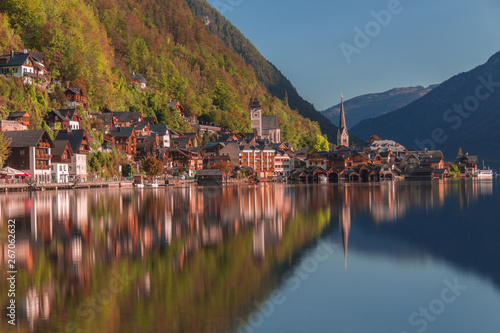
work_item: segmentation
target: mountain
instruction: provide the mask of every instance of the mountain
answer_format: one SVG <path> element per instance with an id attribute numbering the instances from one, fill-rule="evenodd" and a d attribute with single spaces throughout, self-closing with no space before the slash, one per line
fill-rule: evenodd
<path id="1" fill-rule="evenodd" d="M 365 119 L 372 118 L 397 110 L 407 105 L 426 94 L 438 85 L 432 85 L 426 88 L 419 86 L 413 87 L 395 88 L 382 93 L 372 93 L 363 95 L 344 101 L 344 108 L 349 127 L 353 127 L 361 121 Z M 336 124 L 339 122 L 340 104 L 338 104 L 320 112 L 325 116 L 333 123 Z"/>
<path id="2" fill-rule="evenodd" d="M 454 159 L 461 146 L 463 153 L 477 154 L 479 159 L 496 168 L 500 168 L 500 143 L 498 132 L 500 125 L 500 51 L 485 63 L 467 72 L 459 74 L 447 80 L 424 96 L 396 111 L 372 119 L 364 120 L 349 131 L 365 139 L 374 134 L 385 139 L 394 139 L 409 148 L 430 149 L 441 149 L 448 160 Z"/>
<path id="3" fill-rule="evenodd" d="M 229 21 L 214 8 L 205 0 L 185 0 L 188 5 L 191 9 L 199 18 L 207 23 L 207 29 L 213 34 L 222 40 L 226 46 L 241 56 L 244 61 L 253 68 L 259 81 L 266 87 L 271 94 L 286 102 L 293 109 L 298 110 L 299 114 L 308 119 L 318 122 L 322 132 L 327 135 L 330 141 L 335 142 L 337 133 L 337 127 L 328 122 L 326 117 L 316 110 L 312 104 L 302 98 L 292 84 L 274 65 L 264 58 L 253 44 Z"/>
<path id="4" fill-rule="evenodd" d="M 43 118 L 49 108 L 64 107 L 64 96 L 62 92 L 66 83 L 83 88 L 89 100 L 90 113 L 105 107 L 118 111 L 140 111 L 146 116 L 156 116 L 174 129 L 189 130 L 176 111 L 168 107 L 169 100 L 179 100 L 186 112 L 235 131 L 250 131 L 249 103 L 253 97 L 258 97 L 264 107 L 264 113 L 277 115 L 282 129 L 282 138 L 300 147 L 308 144 L 320 132 L 318 124 L 304 118 L 286 104 L 281 96 L 276 96 L 258 80 L 254 69 L 245 63 L 241 56 L 228 47 L 205 27 L 183 0 L 34 0 L 2 0 L 0 4 L 0 54 L 6 54 L 12 49 L 18 50 L 24 48 L 44 52 L 47 67 L 53 79 L 62 83 L 61 87 L 54 86 L 49 90 L 23 86 L 12 79 L 0 78 L 0 118 L 10 111 L 29 111 L 37 128 L 44 127 Z M 147 91 L 140 91 L 129 84 L 129 75 L 133 72 L 144 75 L 147 80 Z"/>

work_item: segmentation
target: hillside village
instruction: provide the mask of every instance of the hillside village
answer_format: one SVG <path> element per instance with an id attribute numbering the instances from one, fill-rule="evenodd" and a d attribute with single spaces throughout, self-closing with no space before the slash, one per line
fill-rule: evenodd
<path id="1" fill-rule="evenodd" d="M 322 152 L 306 147 L 299 149 L 282 140 L 280 124 L 276 116 L 263 115 L 262 105 L 256 97 L 248 104 L 252 133 L 233 132 L 212 124 L 205 124 L 195 117 L 183 113 L 182 101 L 172 101 L 168 104 L 193 128 L 193 132 L 185 133 L 169 128 L 166 124 L 158 123 L 156 117 L 144 117 L 141 112 L 120 111 L 104 108 L 96 113 L 90 113 L 87 97 L 83 88 L 66 84 L 64 92 L 68 108 L 47 110 L 44 120 L 52 132 L 34 127 L 29 112 L 11 112 L 6 119 L 0 120 L 0 134 L 7 139 L 10 155 L 0 164 L 17 171 L 0 174 L 7 182 L 17 179 L 23 181 L 31 180 L 37 183 L 66 183 L 91 181 L 111 174 L 99 169 L 92 160 L 98 154 L 120 153 L 125 161 L 110 175 L 131 177 L 133 173 L 144 171 L 144 161 L 153 158 L 161 162 L 164 170 L 158 176 L 194 177 L 202 170 L 219 170 L 224 179 L 249 178 L 257 180 L 286 179 L 298 181 L 363 182 L 414 178 L 421 179 L 444 178 L 454 175 L 471 176 L 477 169 L 478 157 L 460 152 L 452 162 L 446 162 L 441 151 L 421 151 L 408 149 L 394 141 L 375 138 L 366 144 L 350 143 L 342 100 L 337 141 Z M 43 87 L 58 83 L 51 80 L 41 53 L 24 50 L 0 56 L 0 74 L 23 80 L 24 85 L 36 85 Z M 133 72 L 129 74 L 129 84 L 143 90 L 147 88 L 147 78 L 141 74 Z M 97 146 L 90 131 L 102 134 L 103 140 Z"/>

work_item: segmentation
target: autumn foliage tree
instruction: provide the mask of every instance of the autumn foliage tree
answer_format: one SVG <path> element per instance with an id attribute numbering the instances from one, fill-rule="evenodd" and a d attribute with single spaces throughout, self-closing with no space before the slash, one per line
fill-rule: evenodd
<path id="1" fill-rule="evenodd" d="M 148 175 L 151 176 L 157 176 L 162 174 L 164 170 L 164 167 L 162 162 L 153 157 L 149 157 L 143 164 L 142 170 Z"/>
<path id="2" fill-rule="evenodd" d="M 10 147 L 10 141 L 8 141 L 6 137 L 1 133 L 0 134 L 0 168 L 2 167 L 9 156 L 11 151 L 10 150 L 9 145 Z"/>

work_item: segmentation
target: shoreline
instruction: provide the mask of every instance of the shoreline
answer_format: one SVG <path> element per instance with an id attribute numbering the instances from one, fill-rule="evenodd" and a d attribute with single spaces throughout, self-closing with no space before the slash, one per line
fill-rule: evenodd
<path id="1" fill-rule="evenodd" d="M 32 192 L 43 191 L 72 190 L 98 188 L 135 188 L 133 181 L 108 181 L 81 183 L 77 185 L 70 183 L 47 183 L 41 184 L 34 188 L 27 184 L 0 184 L 0 193 L 17 192 Z M 281 184 L 298 185 L 329 185 L 333 184 L 340 185 L 375 184 L 404 183 L 416 183 L 427 182 L 431 183 L 436 182 L 449 182 L 466 180 L 475 180 L 479 182 L 494 182 L 495 178 L 486 180 L 478 179 L 471 177 L 459 177 L 457 178 L 435 179 L 407 179 L 387 181 L 371 182 L 303 182 L 299 181 L 277 182 L 264 181 L 260 183 L 265 184 L 273 184 L 277 183 Z M 195 180 L 190 179 L 186 180 L 173 180 L 161 181 L 157 184 L 160 188 L 175 187 L 184 187 L 194 185 L 204 187 L 207 185 L 198 185 Z M 238 180 L 225 183 L 217 186 L 244 185 L 252 184 L 247 181 Z M 254 185 L 258 183 L 252 183 Z M 151 188 L 146 186 L 145 188 Z"/>

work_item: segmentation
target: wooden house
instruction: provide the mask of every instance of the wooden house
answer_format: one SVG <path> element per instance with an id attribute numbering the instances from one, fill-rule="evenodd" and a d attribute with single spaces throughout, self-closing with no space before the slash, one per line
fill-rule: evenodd
<path id="1" fill-rule="evenodd" d="M 135 132 L 133 127 L 118 127 L 116 128 L 112 128 L 106 136 L 107 139 L 112 142 L 113 145 L 120 151 L 126 154 L 135 156 L 137 152 L 136 139 Z"/>
<path id="2" fill-rule="evenodd" d="M 11 120 L 16 121 L 26 126 L 28 126 L 30 125 L 31 117 L 29 113 L 27 112 L 12 112 L 7 118 L 7 120 Z"/>
<path id="3" fill-rule="evenodd" d="M 80 127 L 81 119 L 76 109 L 55 109 L 51 111 L 46 115 L 45 120 L 50 127 L 54 129 L 55 128 L 66 130 L 67 129 L 78 130 Z"/>
<path id="4" fill-rule="evenodd" d="M 14 131 L 2 132 L 10 143 L 11 154 L 6 161 L 5 165 L 22 171 L 33 176 L 33 179 L 39 182 L 51 182 L 51 149 L 54 148 L 54 144 L 45 130 L 28 130 L 24 131 Z"/>
<path id="5" fill-rule="evenodd" d="M 66 96 L 69 102 L 70 107 L 74 108 L 81 107 L 85 110 L 88 110 L 87 97 L 86 95 L 81 87 L 68 87 L 65 91 L 64 93 Z"/>

